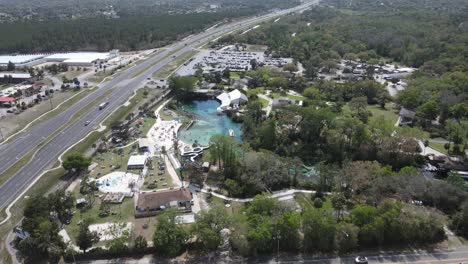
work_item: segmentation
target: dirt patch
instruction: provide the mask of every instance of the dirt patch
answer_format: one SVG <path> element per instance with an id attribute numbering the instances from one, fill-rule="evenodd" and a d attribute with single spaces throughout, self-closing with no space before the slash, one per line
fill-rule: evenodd
<path id="1" fill-rule="evenodd" d="M 134 236 L 142 235 L 147 241 L 151 241 L 153 240 L 153 236 L 156 228 L 157 221 L 156 217 L 149 217 L 145 218 L 138 218 L 134 220 L 134 226 L 133 228 Z"/>

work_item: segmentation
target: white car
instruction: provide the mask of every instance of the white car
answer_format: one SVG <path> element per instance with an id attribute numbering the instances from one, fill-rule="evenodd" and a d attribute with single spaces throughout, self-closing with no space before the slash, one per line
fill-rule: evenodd
<path id="1" fill-rule="evenodd" d="M 365 257 L 359 256 L 355 258 L 355 264 L 368 264 L 368 259 Z"/>

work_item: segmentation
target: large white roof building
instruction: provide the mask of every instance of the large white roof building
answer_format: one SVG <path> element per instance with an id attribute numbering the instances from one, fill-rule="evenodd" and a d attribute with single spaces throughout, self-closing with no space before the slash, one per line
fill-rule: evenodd
<path id="1" fill-rule="evenodd" d="M 249 100 L 248 99 L 246 95 L 241 93 L 238 89 L 236 89 L 228 93 L 224 92 L 218 96 L 217 97 L 218 100 L 221 101 L 221 106 L 218 107 L 217 111 L 220 112 L 228 109 L 231 105 L 235 107 L 236 109 L 241 104 L 245 103 Z"/>
<path id="2" fill-rule="evenodd" d="M 40 55 L 36 54 L 38 55 L 0 55 L 0 67 L 6 67 L 10 61 L 11 62 L 16 66 L 14 67 L 21 67 L 32 66 L 40 63 L 44 60 L 41 60 L 46 56 L 44 55 Z"/>
<path id="3" fill-rule="evenodd" d="M 46 62 L 52 62 L 65 63 L 71 66 L 88 66 L 98 61 L 107 61 L 117 57 L 120 55 L 118 50 L 112 50 L 109 52 L 79 52 L 61 53 L 47 54 L 25 55 L 0 55 L 0 67 L 6 67 L 10 61 L 17 67 L 29 67 L 37 65 Z"/>

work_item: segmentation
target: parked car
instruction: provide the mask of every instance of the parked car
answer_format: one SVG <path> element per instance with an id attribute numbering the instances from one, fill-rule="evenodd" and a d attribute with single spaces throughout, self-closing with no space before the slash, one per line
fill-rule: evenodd
<path id="1" fill-rule="evenodd" d="M 367 257 L 365 257 L 359 256 L 355 258 L 355 264 L 368 264 L 368 260 Z"/>

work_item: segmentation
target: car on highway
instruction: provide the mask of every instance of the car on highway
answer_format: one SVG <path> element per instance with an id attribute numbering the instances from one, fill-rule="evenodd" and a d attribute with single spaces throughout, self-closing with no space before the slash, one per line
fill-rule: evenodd
<path id="1" fill-rule="evenodd" d="M 355 258 L 355 264 L 368 264 L 368 260 L 367 257 L 359 256 Z"/>
<path id="2" fill-rule="evenodd" d="M 89 121 L 86 121 L 84 125 L 87 126 L 92 122 L 88 120 Z"/>

